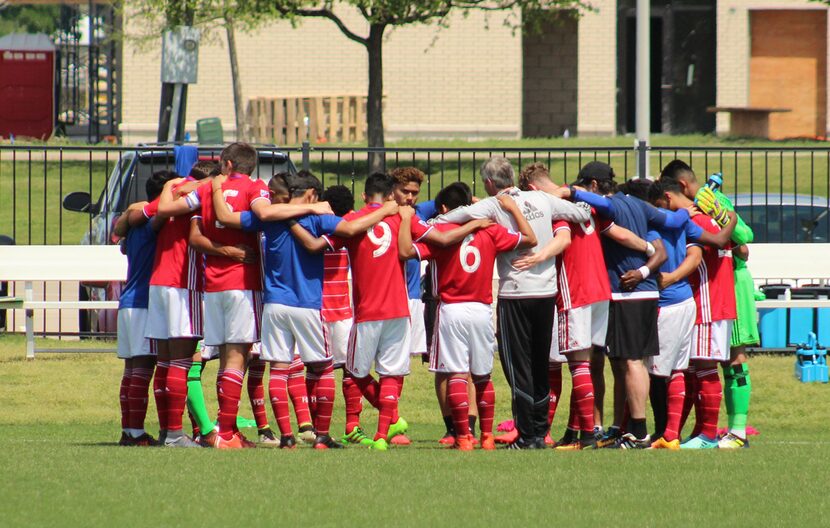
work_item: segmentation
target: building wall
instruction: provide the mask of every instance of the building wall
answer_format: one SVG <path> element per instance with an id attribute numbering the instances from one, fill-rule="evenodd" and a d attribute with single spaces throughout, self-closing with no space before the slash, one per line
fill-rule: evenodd
<path id="1" fill-rule="evenodd" d="M 617 0 L 594 0 L 590 2 L 594 10 L 585 13 L 579 22 L 578 37 L 578 121 L 577 130 L 580 135 L 613 135 L 616 129 L 617 57 Z"/>
<path id="2" fill-rule="evenodd" d="M 720 0 L 717 4 L 717 25 L 718 41 L 717 64 L 717 106 L 748 106 L 750 99 L 750 54 L 751 37 L 749 9 L 822 9 L 821 4 L 804 0 Z M 729 115 L 720 113 L 717 119 L 717 132 L 722 135 L 729 131 Z"/>
<path id="3" fill-rule="evenodd" d="M 388 137 L 519 137 L 521 130 L 521 36 L 502 23 L 506 14 L 472 12 L 466 18 L 460 15 L 452 16 L 448 30 L 422 25 L 391 30 L 387 33 L 384 49 L 385 124 Z M 349 40 L 329 20 L 305 19 L 297 29 L 286 22 L 274 22 L 251 34 L 237 33 L 237 40 L 244 102 L 253 97 L 366 94 L 367 85 L 367 56 L 364 47 Z M 125 44 L 123 55 L 123 115 L 121 128 L 124 142 L 154 140 L 159 110 L 160 86 L 160 43 L 159 39 L 142 48 L 129 39 Z M 202 42 L 200 51 L 198 84 L 190 86 L 186 120 L 188 130 L 195 131 L 195 120 L 204 117 L 221 117 L 227 136 L 233 136 L 234 124 L 232 91 L 227 50 L 223 32 L 215 32 Z M 348 25 L 361 34 L 369 33 L 358 14 L 344 15 Z M 135 34 L 142 21 L 132 18 L 126 24 L 127 33 Z"/>

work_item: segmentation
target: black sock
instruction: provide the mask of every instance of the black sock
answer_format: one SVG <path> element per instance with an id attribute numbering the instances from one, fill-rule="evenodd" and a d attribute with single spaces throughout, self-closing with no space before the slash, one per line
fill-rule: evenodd
<path id="1" fill-rule="evenodd" d="M 567 427 L 562 439 L 562 443 L 568 444 L 574 442 L 578 440 L 578 431 L 568 428 Z"/>
<path id="2" fill-rule="evenodd" d="M 646 438 L 647 434 L 646 418 L 638 419 L 631 418 L 629 421 L 630 427 L 630 432 L 638 439 Z"/>
<path id="3" fill-rule="evenodd" d="M 662 377 L 651 376 L 650 385 L 650 400 L 653 411 L 655 432 L 653 438 L 661 437 L 665 430 L 667 419 L 667 379 Z"/>
<path id="4" fill-rule="evenodd" d="M 477 417 L 475 416 L 468 416 L 470 434 L 474 436 L 476 436 L 475 426 L 476 426 Z"/>
<path id="5" fill-rule="evenodd" d="M 443 419 L 445 424 L 446 430 L 446 434 L 455 436 L 455 432 L 453 423 L 452 416 L 444 416 Z"/>

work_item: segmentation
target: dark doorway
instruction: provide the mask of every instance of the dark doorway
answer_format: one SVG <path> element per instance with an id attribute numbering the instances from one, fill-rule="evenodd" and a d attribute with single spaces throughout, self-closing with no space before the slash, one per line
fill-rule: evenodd
<path id="1" fill-rule="evenodd" d="M 715 115 L 706 112 L 706 108 L 716 104 L 716 17 L 714 1 L 675 1 L 668 4 L 653 5 L 651 15 L 651 132 L 672 134 L 695 133 L 712 133 L 715 128 Z M 618 33 L 618 128 L 622 133 L 635 132 L 636 13 L 631 1 L 620 3 Z"/>

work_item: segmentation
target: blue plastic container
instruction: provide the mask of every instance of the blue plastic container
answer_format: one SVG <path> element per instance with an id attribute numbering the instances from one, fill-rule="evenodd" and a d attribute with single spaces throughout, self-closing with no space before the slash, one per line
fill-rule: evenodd
<path id="1" fill-rule="evenodd" d="M 787 344 L 787 309 L 783 308 L 778 308 L 774 309 L 758 309 L 760 318 L 759 329 L 761 340 L 761 346 L 764 348 L 786 348 Z M 775 299 L 784 298 L 789 287 L 788 285 L 776 284 L 762 286 L 761 289 L 765 294 L 767 299 Z"/>
<path id="2" fill-rule="evenodd" d="M 794 373 L 796 378 L 803 383 L 810 383 L 815 382 L 828 383 L 828 367 L 826 361 L 826 349 L 820 348 L 816 340 L 816 334 L 811 332 L 808 336 L 806 344 L 800 344 L 796 352 L 796 360 L 794 368 Z"/>

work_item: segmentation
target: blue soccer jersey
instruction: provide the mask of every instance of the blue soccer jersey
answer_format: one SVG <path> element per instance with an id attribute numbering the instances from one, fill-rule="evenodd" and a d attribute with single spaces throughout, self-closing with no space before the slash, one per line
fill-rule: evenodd
<path id="1" fill-rule="evenodd" d="M 142 226 L 131 228 L 125 240 L 128 265 L 127 280 L 119 299 L 119 308 L 148 308 L 148 303 L 150 277 L 152 273 L 156 246 L 156 233 L 149 221 Z"/>
<path id="2" fill-rule="evenodd" d="M 421 276 L 421 265 L 419 259 L 409 259 L 405 264 L 408 295 L 408 299 L 421 299 L 421 286 L 420 282 Z M 424 221 L 434 218 L 437 214 L 434 201 L 432 200 L 415 205 L 415 210 L 416 216 L 420 219 Z"/>
<path id="3" fill-rule="evenodd" d="M 702 231 L 700 227 L 691 222 L 687 222 L 684 229 L 670 229 L 662 228 L 657 230 L 662 241 L 668 258 L 661 267 L 659 271 L 669 273 L 675 271 L 685 259 L 687 239 L 698 239 Z M 667 306 L 680 303 L 692 297 L 692 289 L 685 277 L 660 291 L 659 306 Z"/>
<path id="4" fill-rule="evenodd" d="M 287 222 L 262 222 L 252 213 L 247 211 L 240 214 L 242 229 L 246 231 L 262 231 L 265 237 L 264 282 L 263 303 L 271 303 L 303 308 L 322 309 L 322 287 L 324 268 L 324 258 L 322 254 L 311 254 L 292 236 Z M 332 215 L 309 215 L 298 219 L 299 224 L 315 237 L 332 234 L 343 218 Z"/>

